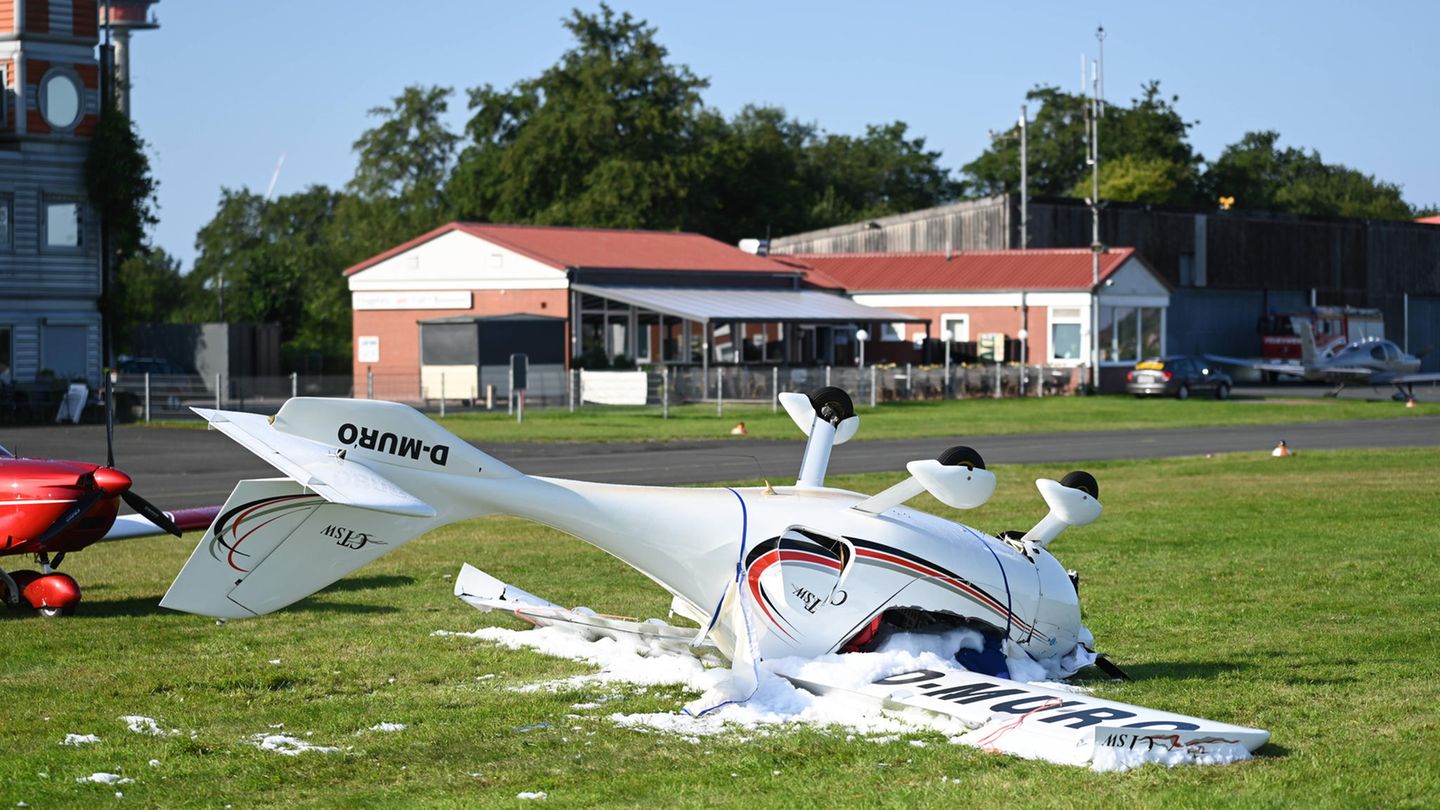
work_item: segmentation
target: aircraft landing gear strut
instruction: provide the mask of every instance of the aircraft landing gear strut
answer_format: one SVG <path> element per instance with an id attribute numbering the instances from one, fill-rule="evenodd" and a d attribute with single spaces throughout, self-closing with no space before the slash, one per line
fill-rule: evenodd
<path id="1" fill-rule="evenodd" d="M 1339 394 L 1343 391 L 1347 383 L 1341 382 L 1332 390 L 1323 395 L 1327 398 L 1337 398 Z"/>

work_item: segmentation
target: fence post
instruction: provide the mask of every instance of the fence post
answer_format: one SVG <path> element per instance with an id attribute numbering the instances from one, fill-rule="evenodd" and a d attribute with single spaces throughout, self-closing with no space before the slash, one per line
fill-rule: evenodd
<path id="1" fill-rule="evenodd" d="M 825 368 L 825 386 L 828 387 L 831 385 L 831 366 L 827 365 Z"/>
<path id="2" fill-rule="evenodd" d="M 717 405 L 717 416 L 723 416 L 723 367 L 716 366 L 717 386 L 716 399 Z"/>
<path id="3" fill-rule="evenodd" d="M 778 397 L 779 393 L 778 382 L 778 366 L 772 368 L 772 413 L 778 413 L 779 407 L 779 402 Z"/>
<path id="4" fill-rule="evenodd" d="M 668 419 L 668 379 L 669 375 L 667 366 L 661 365 L 661 393 L 662 419 Z"/>
<path id="5" fill-rule="evenodd" d="M 150 383 L 150 372 L 144 372 L 144 421 L 148 424 L 151 420 Z"/>
<path id="6" fill-rule="evenodd" d="M 567 389 L 567 405 L 569 413 L 574 413 L 576 396 L 575 385 L 575 369 L 569 369 L 564 373 Z"/>
<path id="7" fill-rule="evenodd" d="M 215 376 L 215 410 L 221 410 L 221 387 L 222 375 L 217 372 Z"/>
<path id="8" fill-rule="evenodd" d="M 296 398 L 298 395 L 298 372 L 291 372 L 291 398 Z"/>
<path id="9" fill-rule="evenodd" d="M 439 415 L 443 418 L 446 414 L 446 407 L 445 396 L 446 392 L 445 385 L 445 376 L 442 371 L 440 374 L 440 402 Z"/>
<path id="10" fill-rule="evenodd" d="M 870 407 L 876 407 L 877 401 L 877 366 L 871 364 L 870 371 Z"/>
<path id="11" fill-rule="evenodd" d="M 996 381 L 994 397 L 997 398 L 1002 398 L 1003 392 L 1002 394 L 1003 381 L 1001 364 L 998 361 L 995 365 L 996 369 Z"/>
<path id="12" fill-rule="evenodd" d="M 507 374 L 507 386 L 508 390 L 507 405 L 507 415 L 514 415 L 515 403 L 514 369 L 512 364 Z"/>
<path id="13" fill-rule="evenodd" d="M 366 382 L 367 399 L 374 399 L 373 372 L 373 367 L 367 367 L 367 384 Z"/>
<path id="14" fill-rule="evenodd" d="M 907 391 L 906 400 L 913 400 L 914 396 L 913 375 L 911 363 L 907 362 L 905 367 L 906 371 L 906 387 Z"/>

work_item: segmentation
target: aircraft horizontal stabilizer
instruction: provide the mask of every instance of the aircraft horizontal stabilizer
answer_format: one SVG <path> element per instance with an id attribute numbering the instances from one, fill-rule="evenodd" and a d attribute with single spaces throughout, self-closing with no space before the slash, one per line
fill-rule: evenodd
<path id="1" fill-rule="evenodd" d="M 436 516 L 436 510 L 377 473 L 359 459 L 347 458 L 340 448 L 278 431 L 272 427 L 269 418 L 262 415 L 194 408 L 195 412 L 217 429 L 295 481 L 330 502 L 407 516 L 427 518 Z"/>

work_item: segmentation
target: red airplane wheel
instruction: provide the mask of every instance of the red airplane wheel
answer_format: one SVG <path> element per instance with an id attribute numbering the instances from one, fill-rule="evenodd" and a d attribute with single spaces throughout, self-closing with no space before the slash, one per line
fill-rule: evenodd
<path id="1" fill-rule="evenodd" d="M 67 574 L 53 573 L 36 577 L 29 583 L 21 586 L 23 599 L 47 618 L 72 615 L 81 598 L 80 588 L 74 579 Z"/>

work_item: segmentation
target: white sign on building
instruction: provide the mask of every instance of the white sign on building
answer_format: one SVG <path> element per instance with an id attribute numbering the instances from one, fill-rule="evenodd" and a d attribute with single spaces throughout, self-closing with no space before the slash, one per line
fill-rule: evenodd
<path id="1" fill-rule="evenodd" d="M 352 295 L 352 309 L 360 310 L 469 310 L 472 306 L 472 293 L 468 291 L 414 291 L 400 292 L 378 291 L 354 291 Z"/>
<path id="2" fill-rule="evenodd" d="M 380 338 L 377 336 L 359 336 L 357 344 L 357 360 L 361 363 L 376 363 L 380 362 Z"/>

